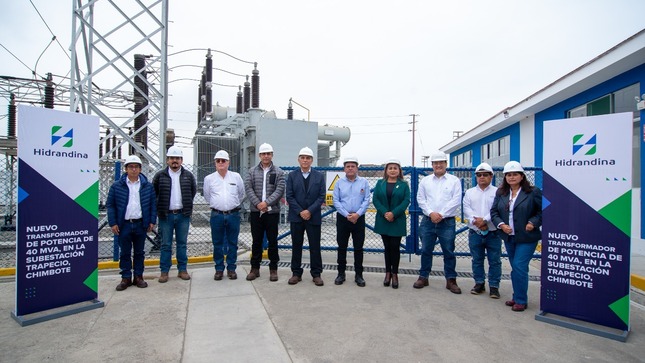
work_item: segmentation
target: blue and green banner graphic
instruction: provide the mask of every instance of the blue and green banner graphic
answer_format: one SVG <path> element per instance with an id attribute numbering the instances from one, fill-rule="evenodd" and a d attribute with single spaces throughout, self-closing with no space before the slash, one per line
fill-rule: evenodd
<path id="1" fill-rule="evenodd" d="M 99 121 L 98 117 L 21 105 L 18 109 L 18 206 L 16 256 L 16 315 L 20 316 L 95 299 L 98 291 L 98 156 Z"/>
<path id="2" fill-rule="evenodd" d="M 541 285 L 541 311 L 625 331 L 629 331 L 629 315 L 632 182 L 632 112 L 544 122 L 543 207 Z"/>

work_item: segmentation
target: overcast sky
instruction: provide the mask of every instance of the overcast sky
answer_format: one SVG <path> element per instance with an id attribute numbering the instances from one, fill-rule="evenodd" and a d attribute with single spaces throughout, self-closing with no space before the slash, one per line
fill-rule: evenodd
<path id="1" fill-rule="evenodd" d="M 612 47 L 645 27 L 645 0 L 546 0 L 524 1 L 510 0 L 380 1 L 308 1 L 183 0 L 170 2 L 169 53 L 196 48 L 212 48 L 258 64 L 261 80 L 260 107 L 285 118 L 290 97 L 310 110 L 312 121 L 350 127 L 352 138 L 342 150 L 344 156 L 357 156 L 361 163 L 381 163 L 390 157 L 398 157 L 406 166 L 411 164 L 412 149 L 411 114 L 417 114 L 415 165 L 421 165 L 421 155 L 428 155 L 452 140 L 453 131 L 467 131 Z M 41 76 L 48 72 L 65 76 L 71 67 L 64 51 L 70 45 L 72 0 L 2 0 L 3 10 L 0 14 L 0 75 L 30 78 L 34 69 Z M 170 83 L 169 124 L 181 137 L 192 138 L 196 125 L 197 81 L 181 80 Z M 253 66 L 215 52 L 214 67 L 240 74 L 251 74 Z M 204 65 L 205 51 L 190 51 L 169 57 L 169 68 L 181 65 Z M 213 86 L 213 104 L 234 107 L 237 88 Z M 200 77 L 201 67 L 179 67 L 170 71 L 170 80 Z M 244 78 L 215 70 L 213 82 L 227 85 L 242 85 Z M 0 134 L 6 134 L 6 99 L 0 102 Z M 307 111 L 294 104 L 294 119 L 307 119 Z M 95 21 L 112 21 L 96 11 Z M 62 46 L 54 42 L 45 21 Z M 40 18 L 33 5 L 39 10 L 45 22 Z"/>

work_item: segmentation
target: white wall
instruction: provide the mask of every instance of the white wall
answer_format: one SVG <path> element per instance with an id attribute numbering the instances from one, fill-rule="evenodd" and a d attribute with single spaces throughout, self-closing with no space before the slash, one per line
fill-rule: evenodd
<path id="1" fill-rule="evenodd" d="M 525 166 L 535 166 L 535 137 L 534 114 L 519 122 L 520 133 L 520 158 L 519 162 Z"/>

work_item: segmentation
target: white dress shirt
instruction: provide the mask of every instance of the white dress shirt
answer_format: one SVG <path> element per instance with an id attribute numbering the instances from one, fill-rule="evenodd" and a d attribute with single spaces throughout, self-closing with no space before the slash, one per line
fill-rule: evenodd
<path id="1" fill-rule="evenodd" d="M 444 218 L 456 216 L 461 202 L 461 193 L 462 189 L 460 179 L 447 173 L 442 176 L 438 177 L 433 174 L 429 176 L 424 177 L 419 184 L 419 189 L 417 195 L 417 201 L 419 206 L 422 210 L 424 215 L 429 216 L 433 211 L 441 214 Z"/>
<path id="2" fill-rule="evenodd" d="M 495 196 L 497 189 L 494 185 L 489 185 L 483 190 L 478 186 L 468 189 L 465 193 L 463 200 L 463 208 L 465 217 L 469 219 L 468 227 L 474 230 L 480 230 L 472 224 L 475 218 L 481 218 L 486 221 L 489 231 L 494 231 L 496 228 L 491 221 L 490 212 Z"/>
<path id="3" fill-rule="evenodd" d="M 129 191 L 129 196 L 128 203 L 126 208 L 125 217 L 126 220 L 134 219 L 138 219 L 142 218 L 142 211 L 140 201 L 140 197 L 139 192 L 141 183 L 139 178 L 136 182 L 131 182 L 129 178 L 126 177 L 126 183 L 128 187 Z"/>
<path id="4" fill-rule="evenodd" d="M 240 174 L 228 170 L 223 178 L 217 171 L 205 177 L 203 191 L 204 197 L 211 208 L 221 211 L 228 211 L 240 207 L 245 195 L 244 188 L 244 184 Z"/>

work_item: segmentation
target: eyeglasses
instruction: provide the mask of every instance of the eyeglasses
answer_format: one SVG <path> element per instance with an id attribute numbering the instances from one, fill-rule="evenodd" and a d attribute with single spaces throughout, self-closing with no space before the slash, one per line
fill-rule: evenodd
<path id="1" fill-rule="evenodd" d="M 216 163 L 225 163 L 229 160 L 222 159 L 216 159 Z"/>
<path id="2" fill-rule="evenodd" d="M 490 173 L 475 173 L 476 177 L 485 177 L 492 176 L 492 174 Z"/>

